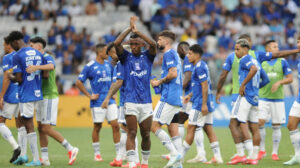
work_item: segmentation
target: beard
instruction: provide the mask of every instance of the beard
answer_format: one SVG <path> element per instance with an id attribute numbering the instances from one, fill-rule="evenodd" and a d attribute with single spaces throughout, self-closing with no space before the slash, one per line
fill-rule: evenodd
<path id="1" fill-rule="evenodd" d="M 185 54 L 179 54 L 180 58 L 183 59 L 185 58 Z"/>
<path id="2" fill-rule="evenodd" d="M 164 50 L 165 48 L 165 46 L 158 46 L 159 51 L 160 50 Z"/>

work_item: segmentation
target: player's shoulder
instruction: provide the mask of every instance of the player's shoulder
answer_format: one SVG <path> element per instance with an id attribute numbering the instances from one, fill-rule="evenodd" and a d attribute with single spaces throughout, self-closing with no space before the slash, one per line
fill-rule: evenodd
<path id="1" fill-rule="evenodd" d="M 43 54 L 44 59 L 45 58 L 51 58 L 49 57 L 54 58 L 52 55 L 46 52 Z"/>
<path id="2" fill-rule="evenodd" d="M 96 63 L 94 62 L 96 61 L 92 60 L 85 65 L 88 67 L 90 67 Z"/>

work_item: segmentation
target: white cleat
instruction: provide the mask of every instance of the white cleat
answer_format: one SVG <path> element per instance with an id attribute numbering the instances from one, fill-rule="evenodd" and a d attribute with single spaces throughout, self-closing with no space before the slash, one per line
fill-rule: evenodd
<path id="1" fill-rule="evenodd" d="M 193 159 L 188 160 L 187 163 L 202 163 L 207 162 L 207 160 L 205 156 L 200 155 L 196 155 Z"/>
<path id="2" fill-rule="evenodd" d="M 41 164 L 44 166 L 50 166 L 50 162 L 48 158 L 47 160 L 40 159 Z"/>
<path id="3" fill-rule="evenodd" d="M 79 149 L 75 147 L 70 151 L 68 152 L 69 154 L 69 165 L 71 165 L 75 162 L 77 155 L 79 151 Z"/>

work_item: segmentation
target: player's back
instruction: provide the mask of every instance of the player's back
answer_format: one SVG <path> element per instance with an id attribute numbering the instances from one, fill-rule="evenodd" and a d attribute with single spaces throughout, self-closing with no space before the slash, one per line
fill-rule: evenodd
<path id="1" fill-rule="evenodd" d="M 35 101 L 42 100 L 43 98 L 41 87 L 42 78 L 41 77 L 41 71 L 39 70 L 32 73 L 28 73 L 26 72 L 26 68 L 31 65 L 42 65 L 43 63 L 43 58 L 42 54 L 38 51 L 30 47 L 24 47 L 19 50 L 15 55 L 13 61 L 14 66 L 13 71 L 15 73 L 21 72 L 22 74 L 22 83 L 19 84 L 19 98 L 22 103 Z"/>
<path id="2" fill-rule="evenodd" d="M 182 106 L 182 100 L 181 102 L 182 92 L 182 67 L 181 63 L 180 58 L 176 52 L 172 49 L 170 49 L 170 50 L 164 53 L 162 65 L 162 73 L 161 78 L 162 78 L 166 77 L 169 72 L 167 71 L 171 68 L 176 67 L 177 71 L 177 77 L 171 80 L 170 82 L 162 84 L 162 88 L 161 99 L 162 102 L 166 102 L 169 104 L 177 106 Z"/>

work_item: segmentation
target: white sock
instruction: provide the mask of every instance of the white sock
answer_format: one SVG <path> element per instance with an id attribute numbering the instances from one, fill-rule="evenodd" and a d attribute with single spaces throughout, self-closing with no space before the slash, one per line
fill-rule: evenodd
<path id="1" fill-rule="evenodd" d="M 206 154 L 204 146 L 204 137 L 202 127 L 197 127 L 195 133 L 194 140 L 196 145 L 197 153 L 198 156 L 205 156 Z"/>
<path id="2" fill-rule="evenodd" d="M 249 139 L 245 141 L 244 142 L 245 147 L 248 152 L 248 157 L 251 157 L 253 153 L 253 143 L 252 139 Z"/>
<path id="3" fill-rule="evenodd" d="M 128 150 L 126 153 L 127 159 L 129 163 L 129 167 L 131 167 L 136 165 L 135 161 L 136 155 L 135 157 L 136 153 L 135 150 Z"/>
<path id="4" fill-rule="evenodd" d="M 239 156 L 245 156 L 244 149 L 244 144 L 243 143 L 239 143 L 237 144 L 236 145 L 236 149 L 238 157 Z"/>
<path id="5" fill-rule="evenodd" d="M 137 163 L 141 162 L 139 160 L 139 155 L 138 144 L 139 146 L 137 135 L 135 138 L 135 150 L 136 154 L 135 157 L 136 155 L 135 162 Z"/>
<path id="6" fill-rule="evenodd" d="M 179 135 L 181 138 L 182 140 L 184 137 L 185 131 L 184 124 L 179 124 L 178 127 Z"/>
<path id="7" fill-rule="evenodd" d="M 39 161 L 39 156 L 37 142 L 37 137 L 36 132 L 32 132 L 27 134 L 28 141 L 30 145 L 31 153 L 32 151 L 33 161 Z"/>
<path id="8" fill-rule="evenodd" d="M 293 131 L 290 131 L 290 136 L 295 152 L 295 156 L 300 157 L 300 133 L 298 129 L 297 129 Z"/>
<path id="9" fill-rule="evenodd" d="M 99 154 L 100 154 L 100 143 L 98 142 L 94 143 L 92 143 L 93 148 L 94 150 L 94 154 L 95 156 Z"/>
<path id="10" fill-rule="evenodd" d="M 65 138 L 61 144 L 66 148 L 64 149 L 67 149 L 69 151 L 73 150 L 73 147 Z"/>
<path id="11" fill-rule="evenodd" d="M 121 158 L 120 151 L 119 153 L 120 149 L 120 142 L 114 144 L 115 146 L 116 156 L 116 160 L 120 160 Z"/>
<path id="12" fill-rule="evenodd" d="M 155 133 L 155 134 L 159 139 L 162 143 L 169 151 L 171 155 L 176 155 L 178 153 L 176 149 L 171 141 L 169 136 L 166 132 L 161 129 L 158 129 Z"/>
<path id="13" fill-rule="evenodd" d="M 120 152 L 119 150 L 122 161 L 123 160 L 127 159 L 126 158 L 126 147 L 127 135 L 126 130 L 125 132 L 122 128 L 121 130 L 120 145 Z"/>
<path id="14" fill-rule="evenodd" d="M 281 126 L 272 126 L 273 130 L 273 136 L 272 134 L 273 142 L 273 149 L 272 154 L 278 154 L 278 150 L 281 138 Z"/>
<path id="15" fill-rule="evenodd" d="M 251 158 L 252 159 L 257 159 L 258 158 L 258 154 L 260 149 L 259 146 L 253 146 L 253 152 Z"/>
<path id="16" fill-rule="evenodd" d="M 261 139 L 260 144 L 260 149 L 261 151 L 265 151 L 265 143 L 266 131 L 264 126 L 260 127 L 259 126 L 259 131 Z"/>
<path id="17" fill-rule="evenodd" d="M 221 158 L 221 154 L 219 144 L 217 140 L 216 142 L 212 142 L 210 145 L 212 150 L 214 154 L 214 157 L 217 158 Z"/>
<path id="18" fill-rule="evenodd" d="M 27 153 L 27 132 L 24 126 L 19 128 L 18 129 L 18 142 L 21 148 L 21 152 L 20 156 L 25 156 Z"/>
<path id="19" fill-rule="evenodd" d="M 179 153 L 182 153 L 182 140 L 180 136 L 174 136 L 176 137 L 172 137 L 171 140 L 176 149 Z"/>
<path id="20" fill-rule="evenodd" d="M 4 123 L 0 123 L 0 132 L 4 139 L 8 141 L 11 145 L 14 150 L 18 148 L 19 146 L 16 141 L 12 135 L 11 131 L 9 129 Z"/>
<path id="21" fill-rule="evenodd" d="M 192 145 L 190 145 L 185 141 L 184 140 L 182 147 L 183 145 L 182 158 L 184 158 L 184 157 L 189 150 L 191 146 Z"/>
<path id="22" fill-rule="evenodd" d="M 43 160 L 49 160 L 48 155 L 48 147 L 41 147 L 40 150 L 41 152 L 41 156 Z"/>
<path id="23" fill-rule="evenodd" d="M 150 151 L 142 151 L 144 150 L 141 151 L 142 155 L 142 160 L 141 164 L 145 164 L 148 165 L 149 155 L 150 157 Z"/>

